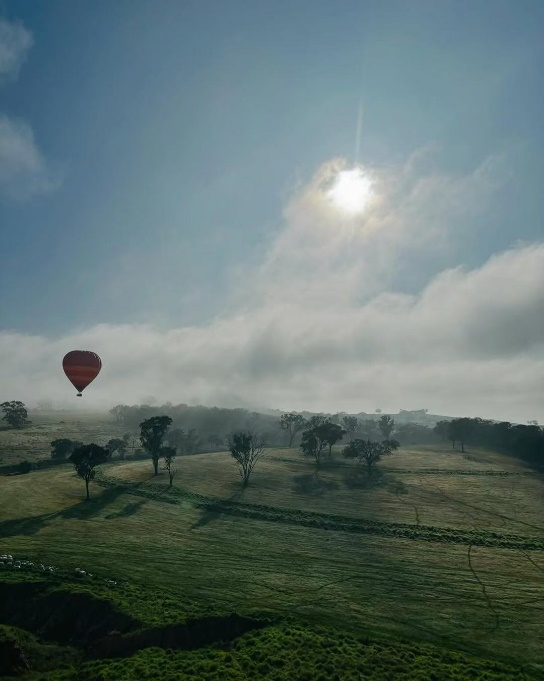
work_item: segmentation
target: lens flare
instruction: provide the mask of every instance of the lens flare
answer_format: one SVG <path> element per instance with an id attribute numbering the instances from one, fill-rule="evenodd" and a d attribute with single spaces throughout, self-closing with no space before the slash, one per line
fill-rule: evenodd
<path id="1" fill-rule="evenodd" d="M 329 198 L 336 207 L 352 216 L 360 213 L 364 210 L 373 194 L 372 187 L 372 182 L 369 176 L 365 174 L 361 167 L 357 167 L 350 170 L 345 170 L 338 173 L 333 185 L 327 193 Z"/>

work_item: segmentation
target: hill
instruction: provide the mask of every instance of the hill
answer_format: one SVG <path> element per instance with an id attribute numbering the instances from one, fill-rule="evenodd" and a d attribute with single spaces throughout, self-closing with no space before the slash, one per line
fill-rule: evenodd
<path id="1" fill-rule="evenodd" d="M 265 624 L 229 639 L 206 640 L 196 648 L 167 654 L 163 647 L 148 648 L 148 638 L 128 641 L 131 657 L 86 659 L 77 678 L 149 678 L 150 669 L 160 670 L 155 678 L 183 678 L 184 669 L 201 678 L 359 678 L 357 670 L 370 669 L 368 678 L 385 679 L 394 672 L 412 678 L 519 678 L 538 678 L 543 669 L 544 503 L 541 477 L 517 460 L 493 452 L 470 449 L 465 455 L 441 446 L 404 447 L 382 464 L 380 476 L 370 483 L 337 454 L 318 475 L 297 450 L 273 449 L 259 465 L 246 490 L 241 490 L 234 463 L 225 452 L 178 458 L 178 474 L 170 491 L 164 473 L 154 478 L 150 461 L 121 462 L 104 466 L 91 490 L 91 502 L 83 502 L 84 486 L 67 464 L 22 475 L 0 475 L 0 552 L 59 568 L 44 575 L 36 567 L 28 573 L 4 568 L 2 580 L 45 581 L 44 589 L 90 593 L 94 599 L 105 600 L 137 622 L 119 635 L 130 638 L 140 631 L 217 618 L 239 617 Z M 62 645 L 59 664 L 68 670 L 87 643 L 73 640 L 76 651 L 66 649 L 67 641 L 25 639 L 23 646 Z M 18 628 L 35 635 L 28 621 L 13 622 L 4 612 L 2 623 L 18 629 L 5 638 L 22 637 Z M 74 574 L 76 566 L 94 575 L 83 579 Z M 95 425 L 105 437 L 104 422 Z"/>

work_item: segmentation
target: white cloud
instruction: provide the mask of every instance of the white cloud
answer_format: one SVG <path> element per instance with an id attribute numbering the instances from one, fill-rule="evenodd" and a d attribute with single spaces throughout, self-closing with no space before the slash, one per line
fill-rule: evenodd
<path id="1" fill-rule="evenodd" d="M 0 114 L 0 193 L 7 198 L 22 200 L 54 190 L 60 185 L 61 177 L 59 172 L 52 169 L 36 146 L 32 129 L 24 122 L 14 120 Z"/>
<path id="2" fill-rule="evenodd" d="M 61 182 L 61 174 L 50 166 L 36 145 L 32 128 L 24 121 L 13 119 L 0 112 L 0 197 L 16 200 L 26 200 L 36 195 L 46 193 L 59 187 Z M 20 68 L 33 42 L 32 36 L 23 26 L 0 20 L 0 84 L 9 79 L 14 80 L 18 77 Z"/>
<path id="3" fill-rule="evenodd" d="M 18 76 L 20 68 L 33 44 L 32 34 L 21 25 L 13 23 L 0 19 L 0 81 L 11 78 L 16 79 Z"/>
<path id="4" fill-rule="evenodd" d="M 150 327 L 99 325 L 57 340 L 11 333 L 0 334 L 0 398 L 32 400 L 51 398 L 65 402 L 71 390 L 59 366 L 64 353 L 73 348 L 95 349 L 103 359 L 103 373 L 85 395 L 85 406 L 107 405 L 119 401 L 136 403 L 147 393 L 175 402 L 227 403 L 230 395 L 246 403 L 274 407 L 325 410 L 369 411 L 378 406 L 391 410 L 426 407 L 438 413 L 469 414 L 523 421 L 541 416 L 537 411 L 544 400 L 544 245 L 534 245 L 498 255 L 475 271 L 453 270 L 439 274 L 419 296 L 383 295 L 349 311 L 304 309 L 296 304 L 281 302 L 202 327 L 179 329 L 162 333 Z"/>
<path id="5" fill-rule="evenodd" d="M 150 326 L 96 325 L 56 340 L 10 332 L 0 333 L 0 399 L 22 399 L 30 403 L 46 398 L 83 407 L 107 406 L 117 402 L 137 403 L 150 394 L 162 401 L 320 410 L 371 411 L 377 407 L 390 411 L 424 407 L 435 413 L 462 414 L 521 421 L 541 417 L 539 410 L 544 402 L 544 244 L 524 245 L 494 256 L 477 268 L 452 267 L 434 274 L 417 295 L 395 292 L 388 284 L 388 273 L 399 257 L 408 258 L 414 241 L 431 252 L 436 242 L 428 236 L 437 231 L 446 243 L 462 212 L 465 219 L 481 209 L 486 195 L 500 187 L 500 174 L 490 161 L 466 177 L 413 174 L 421 159 L 414 159 L 396 172 L 375 172 L 376 199 L 364 216 L 356 220 L 343 219 L 325 202 L 321 188 L 339 162 L 328 163 L 285 209 L 285 223 L 261 264 L 243 272 L 247 290 L 235 312 L 204 325 L 162 331 Z M 77 348 L 94 350 L 102 356 L 104 370 L 78 402 L 60 367 L 64 353 Z"/>

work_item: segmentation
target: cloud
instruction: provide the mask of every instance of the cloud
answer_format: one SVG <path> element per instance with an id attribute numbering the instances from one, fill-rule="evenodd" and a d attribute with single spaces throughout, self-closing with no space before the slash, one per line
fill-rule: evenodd
<path id="1" fill-rule="evenodd" d="M 20 68 L 33 44 L 32 34 L 23 27 L 22 25 L 8 22 L 0 18 L 0 83 L 4 80 L 18 78 Z"/>
<path id="2" fill-rule="evenodd" d="M 4 115 L 0 114 L 0 193 L 5 197 L 17 200 L 24 200 L 36 195 L 55 190 L 61 185 L 61 174 L 56 170 L 52 169 L 36 146 L 32 129 L 24 122 L 11 119 Z"/>
<path id="3" fill-rule="evenodd" d="M 489 159 L 466 176 L 448 176 L 429 169 L 429 153 L 413 157 L 397 170 L 372 170 L 376 194 L 364 215 L 354 218 L 343 217 L 329 203 L 323 190 L 343 163 L 341 159 L 325 164 L 285 207 L 283 228 L 277 232 L 261 262 L 240 272 L 237 302 L 230 312 L 203 325 L 166 330 L 144 325 L 95 325 L 56 339 L 10 332 L 0 333 L 0 399 L 54 400 L 59 404 L 74 404 L 73 392 L 61 370 L 61 358 L 71 349 L 91 349 L 102 355 L 103 371 L 78 404 L 80 408 L 140 402 L 149 394 L 160 401 L 349 412 L 426 408 L 435 413 L 478 416 L 519 421 L 540 417 L 538 410 L 544 399 L 544 243 L 526 244 L 494 255 L 477 268 L 453 266 L 432 273 L 420 291 L 409 295 L 390 285 L 389 272 L 401 260 L 409 260 L 415 249 L 429 249 L 441 248 L 460 233 L 459 218 L 468 223 L 505 180 L 501 158 Z"/>
<path id="4" fill-rule="evenodd" d="M 330 411 L 393 410 L 425 407 L 437 413 L 474 415 L 523 421 L 539 417 L 538 410 L 544 399 L 544 243 L 518 248 L 493 257 L 480 268 L 468 271 L 456 267 L 435 277 L 419 295 L 380 294 L 366 304 L 347 310 L 303 308 L 286 300 L 197 327 L 162 332 L 147 326 L 99 325 L 57 340 L 6 332 L 0 334 L 0 399 L 53 399 L 63 403 L 71 390 L 60 368 L 61 357 L 71 348 L 95 349 L 103 359 L 103 372 L 85 396 L 85 406 L 106 406 L 116 402 L 138 403 L 146 393 L 175 402 L 236 405 L 240 404 Z"/>
<path id="5" fill-rule="evenodd" d="M 36 145 L 32 128 L 23 121 L 11 118 L 0 112 L 0 197 L 15 200 L 26 200 L 36 195 L 43 194 L 57 189 L 61 183 L 61 174 L 48 163 Z M 33 42 L 32 36 L 23 26 L 0 20 L 0 84 L 9 80 L 16 80 L 21 66 Z"/>

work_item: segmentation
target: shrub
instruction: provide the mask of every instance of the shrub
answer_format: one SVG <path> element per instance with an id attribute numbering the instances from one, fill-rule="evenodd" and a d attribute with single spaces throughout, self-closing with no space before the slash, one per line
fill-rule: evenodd
<path id="1" fill-rule="evenodd" d="M 21 474 L 26 474 L 30 473 L 33 467 L 31 462 L 30 462 L 26 460 L 22 460 L 18 465 L 18 472 Z"/>

